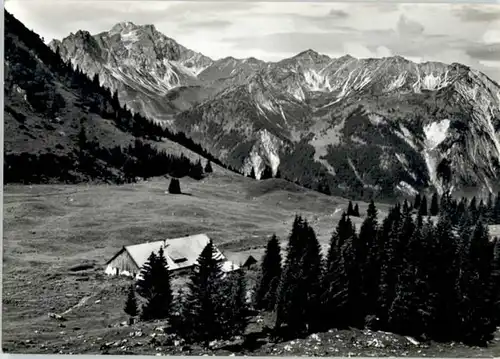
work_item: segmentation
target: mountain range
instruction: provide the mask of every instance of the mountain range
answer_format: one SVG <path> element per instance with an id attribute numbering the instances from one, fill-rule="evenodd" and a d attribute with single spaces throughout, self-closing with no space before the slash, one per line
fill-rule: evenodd
<path id="1" fill-rule="evenodd" d="M 231 57 L 215 60 L 187 48 L 161 33 L 152 25 L 139 26 L 130 22 L 116 24 L 110 31 L 94 35 L 82 30 L 61 40 L 53 40 L 48 46 L 65 60 L 91 77 L 97 74 L 101 85 L 117 92 L 121 103 L 172 131 L 184 133 L 220 161 L 248 175 L 253 171 L 258 179 L 267 167 L 273 173 L 300 184 L 327 192 L 359 197 L 390 197 L 413 194 L 425 190 L 442 192 L 446 190 L 494 192 L 500 187 L 500 86 L 482 73 L 459 63 L 447 64 L 435 62 L 415 63 L 399 56 L 384 58 L 358 59 L 348 55 L 335 59 L 310 49 L 278 62 L 266 62 L 254 58 L 236 59 Z"/>

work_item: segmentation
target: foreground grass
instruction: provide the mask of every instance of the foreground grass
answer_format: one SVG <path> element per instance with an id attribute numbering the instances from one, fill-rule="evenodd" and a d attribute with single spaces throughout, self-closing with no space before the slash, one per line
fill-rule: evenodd
<path id="1" fill-rule="evenodd" d="M 326 246 L 342 211 L 347 208 L 347 200 L 340 198 L 327 196 L 301 188 L 281 180 L 256 181 L 228 173 L 219 171 L 199 182 L 188 179 L 181 179 L 182 195 L 165 194 L 170 180 L 163 178 L 122 186 L 92 185 L 42 185 L 32 186 L 8 185 L 4 188 L 3 329 L 3 349 L 10 352 L 37 353 L 96 353 L 111 352 L 152 354 L 158 352 L 157 344 L 151 341 L 151 336 L 162 323 L 139 323 L 132 328 L 119 324 L 127 319 L 122 309 L 129 279 L 108 277 L 103 274 L 103 265 L 121 246 L 198 233 L 207 233 L 223 251 L 237 253 L 261 253 L 270 235 L 274 232 L 285 242 L 296 212 L 308 219 L 315 230 L 322 245 Z M 499 350 L 494 346 L 482 351 L 466 348 L 452 355 L 465 356 L 500 354 Z M 265 347 L 255 354 L 266 355 L 290 353 L 282 344 L 284 349 Z M 74 272 L 71 268 L 81 264 L 90 264 L 95 266 L 87 270 Z M 64 313 L 65 322 L 48 317 L 48 313 Z M 365 349 L 353 347 L 340 351 L 346 356 L 350 350 L 362 355 Z M 360 202 L 360 211 L 364 214 L 368 204 Z M 379 205 L 379 210 L 384 217 L 387 206 Z M 359 226 L 362 220 L 355 218 L 355 223 Z M 435 354 L 443 357 L 443 351 Z"/>
<path id="2" fill-rule="evenodd" d="M 339 213 L 331 216 L 337 207 L 346 207 L 345 200 L 310 192 L 280 180 L 258 182 L 231 174 L 215 173 L 202 181 L 181 179 L 182 195 L 165 194 L 169 180 L 164 178 L 122 186 L 92 185 L 38 185 L 34 186 L 8 185 L 4 187 L 3 348 L 10 351 L 26 351 L 33 345 L 38 349 L 42 342 L 47 347 L 70 346 L 75 352 L 88 351 L 95 352 L 96 348 L 79 346 L 87 343 L 91 337 L 104 339 L 116 330 L 108 328 L 126 319 L 122 311 L 123 301 L 128 280 L 123 278 L 107 278 L 102 273 L 103 265 L 121 246 L 205 232 L 224 250 L 239 251 L 262 247 L 273 232 L 285 239 L 297 211 L 313 221 L 322 239 L 327 242 Z M 62 313 L 76 305 L 66 316 L 67 322 L 59 322 L 48 317 L 48 313 Z M 93 264 L 95 268 L 82 272 L 72 272 L 70 268 L 84 263 Z"/>

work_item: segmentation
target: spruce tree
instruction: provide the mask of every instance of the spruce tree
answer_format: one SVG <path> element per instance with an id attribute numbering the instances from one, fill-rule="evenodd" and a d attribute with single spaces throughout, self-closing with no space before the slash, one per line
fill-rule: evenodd
<path id="1" fill-rule="evenodd" d="M 356 204 L 354 208 L 354 212 L 353 216 L 360 217 L 359 207 L 357 203 Z"/>
<path id="2" fill-rule="evenodd" d="M 500 238 L 495 238 L 493 242 L 493 252 L 492 275 L 492 279 L 494 283 L 500 283 Z M 494 287 L 493 294 L 495 309 L 495 316 L 494 316 L 497 326 L 500 325 L 500 286 L 496 285 Z"/>
<path id="3" fill-rule="evenodd" d="M 271 167 L 270 167 L 266 165 L 261 175 L 261 180 L 268 179 L 272 178 L 272 171 Z"/>
<path id="4" fill-rule="evenodd" d="M 219 316 L 220 316 L 220 326 L 222 331 L 221 335 L 221 339 L 229 339 L 243 334 L 248 324 L 248 308 L 246 300 L 246 282 L 244 273 L 241 269 L 231 272 L 221 283 L 221 288 L 216 296 L 218 304 L 221 308 Z"/>
<path id="5" fill-rule="evenodd" d="M 462 247 L 462 254 L 461 269 L 458 276 L 458 289 L 460 296 L 458 299 L 458 313 L 461 319 L 457 326 L 459 333 L 460 339 L 467 344 L 474 345 L 486 345 L 491 340 L 496 329 L 495 312 L 495 302 L 494 289 L 498 284 L 493 282 L 495 278 L 493 271 L 492 265 L 494 257 L 493 247 L 489 240 L 489 235 L 487 227 L 480 221 L 476 226 L 466 245 Z"/>
<path id="6" fill-rule="evenodd" d="M 207 161 L 207 163 L 204 170 L 206 174 L 207 173 L 212 173 L 213 171 L 213 169 L 210 161 Z"/>
<path id="7" fill-rule="evenodd" d="M 321 252 L 321 248 L 314 231 L 306 222 L 305 225 L 305 231 L 306 241 L 304 251 L 303 260 L 301 264 L 303 268 L 303 287 L 307 294 L 306 303 L 306 319 L 307 329 L 309 332 L 318 330 L 323 320 L 320 305 L 321 301 L 322 283 L 321 281 L 323 276 L 322 268 L 323 262 Z"/>
<path id="8" fill-rule="evenodd" d="M 276 316 L 275 330 L 279 331 L 283 324 L 285 324 L 290 334 L 299 335 L 306 332 L 306 327 L 307 293 L 303 287 L 304 269 L 302 265 L 303 251 L 306 246 L 307 240 L 307 229 L 304 221 L 300 216 L 296 216 L 292 228 L 287 248 L 287 255 L 283 272 L 279 287 L 275 312 Z"/>
<path id="9" fill-rule="evenodd" d="M 475 196 L 471 199 L 471 200 L 469 204 L 469 212 L 472 219 L 475 223 L 479 218 L 477 206 L 477 200 Z"/>
<path id="10" fill-rule="evenodd" d="M 421 198 L 420 194 L 416 194 L 413 207 L 415 208 L 413 209 L 419 209 L 420 207 L 421 202 Z"/>
<path id="11" fill-rule="evenodd" d="M 433 245 L 434 243 L 433 253 L 428 253 L 428 258 L 430 262 L 428 266 L 432 271 L 429 277 L 430 282 L 429 295 L 435 295 L 436 301 L 434 306 L 435 312 L 431 325 L 432 335 L 437 340 L 442 340 L 447 341 L 452 339 L 456 321 L 457 302 L 455 285 L 458 272 L 458 267 L 456 261 L 456 253 L 458 249 L 455 236 L 453 235 L 451 223 L 446 217 L 440 217 L 437 224 L 434 232 Z"/>
<path id="12" fill-rule="evenodd" d="M 496 195 L 495 202 L 493 212 L 493 224 L 500 224 L 500 192 L 498 192 L 497 197 Z"/>
<path id="13" fill-rule="evenodd" d="M 401 210 L 400 206 L 397 206 L 391 210 L 391 213 L 384 222 L 384 227 L 382 232 L 383 250 L 381 257 L 380 284 L 378 289 L 379 293 L 378 304 L 378 315 L 381 325 L 386 325 L 388 320 L 389 311 L 396 294 L 397 275 L 401 272 L 401 267 L 400 263 L 401 257 L 399 257 L 401 245 L 400 246 L 402 223 Z"/>
<path id="14" fill-rule="evenodd" d="M 175 178 L 172 178 L 170 183 L 169 185 L 168 192 L 171 194 L 181 194 L 180 184 L 179 179 Z"/>
<path id="15" fill-rule="evenodd" d="M 376 206 L 373 200 L 371 200 L 367 209 L 367 216 L 372 219 L 372 221 L 376 222 L 377 220 L 378 210 L 377 212 Z"/>
<path id="16" fill-rule="evenodd" d="M 363 222 L 360 230 L 359 237 L 358 255 L 359 265 L 361 269 L 362 283 L 362 292 L 364 304 L 363 304 L 366 314 L 373 314 L 376 308 L 380 266 L 380 252 L 379 244 L 377 240 L 378 234 L 378 230 L 377 211 L 374 204 L 370 204 L 369 214 Z"/>
<path id="17" fill-rule="evenodd" d="M 439 209 L 438 196 L 436 192 L 435 192 L 432 197 L 430 211 L 430 215 L 433 216 L 437 216 L 439 213 Z"/>
<path id="18" fill-rule="evenodd" d="M 141 316 L 143 320 L 160 319 L 165 319 L 169 317 L 172 301 L 171 279 L 164 253 L 163 248 L 160 248 L 158 255 L 152 253 L 148 262 L 149 265 L 144 267 L 147 272 L 141 272 L 143 278 L 139 281 L 140 293 L 146 300 L 146 301 L 142 308 Z"/>
<path id="19" fill-rule="evenodd" d="M 428 282 L 423 261 L 425 257 L 425 253 L 423 235 L 423 221 L 421 217 L 417 222 L 417 226 L 410 240 L 403 258 L 403 269 L 399 276 L 396 288 L 396 296 L 390 307 L 388 315 L 388 327 L 390 330 L 400 334 L 420 337 L 428 331 L 430 316 L 427 310 L 428 290 L 427 286 Z"/>
<path id="20" fill-rule="evenodd" d="M 282 259 L 281 254 L 281 250 L 278 238 L 274 234 L 269 241 L 262 261 L 261 268 L 260 280 L 256 290 L 255 299 L 255 305 L 257 309 L 270 310 L 274 309 L 276 302 L 276 295 L 282 270 L 281 265 Z"/>
<path id="21" fill-rule="evenodd" d="M 424 216 L 428 216 L 427 199 L 425 195 L 422 195 L 421 204 L 420 202 L 419 211 L 419 215 Z"/>
<path id="22" fill-rule="evenodd" d="M 204 172 L 201 160 L 198 160 L 196 164 L 195 165 L 191 167 L 190 171 L 189 176 L 194 179 L 199 180 L 203 178 L 203 174 Z"/>
<path id="23" fill-rule="evenodd" d="M 154 293 L 153 290 L 154 282 L 153 273 L 153 269 L 157 260 L 156 253 L 152 252 L 142 267 L 140 271 L 139 278 L 137 282 L 137 292 L 140 296 L 144 298 L 148 298 L 152 297 Z"/>
<path id="24" fill-rule="evenodd" d="M 354 214 L 354 210 L 353 205 L 351 201 L 349 201 L 347 211 L 347 216 L 353 216 Z"/>
<path id="25" fill-rule="evenodd" d="M 129 315 L 129 316 L 134 317 L 138 315 L 138 307 L 136 298 L 135 294 L 135 290 L 133 285 L 130 285 L 128 293 L 127 298 L 125 303 L 124 312 Z"/>
<path id="26" fill-rule="evenodd" d="M 222 287 L 221 281 L 223 275 L 220 264 L 214 257 L 215 249 L 211 240 L 203 250 L 198 259 L 192 275 L 188 284 L 188 293 L 186 297 L 182 315 L 182 320 L 174 322 L 183 327 L 175 330 L 185 334 L 185 340 L 203 343 L 206 347 L 210 341 L 223 337 L 225 332 L 224 326 L 223 303 L 220 303 L 220 291 Z"/>
<path id="27" fill-rule="evenodd" d="M 344 213 L 332 235 L 325 265 L 322 287 L 321 308 L 325 320 L 323 323 L 323 330 L 334 328 L 344 328 L 349 325 L 348 296 L 349 283 L 343 253 L 343 244 L 354 234 L 347 218 Z"/>

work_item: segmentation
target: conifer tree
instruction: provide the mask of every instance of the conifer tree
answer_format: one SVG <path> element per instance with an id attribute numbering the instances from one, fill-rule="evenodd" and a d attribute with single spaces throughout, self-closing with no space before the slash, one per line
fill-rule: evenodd
<path id="1" fill-rule="evenodd" d="M 494 283 L 500 283 L 500 238 L 495 238 L 493 242 L 493 252 L 492 275 L 492 279 Z M 500 286 L 496 285 L 494 287 L 493 294 L 495 309 L 495 322 L 498 326 L 500 323 Z"/>
<path id="2" fill-rule="evenodd" d="M 252 166 L 251 171 L 249 175 L 250 178 L 256 179 L 256 174 L 254 169 Z"/>
<path id="3" fill-rule="evenodd" d="M 489 193 L 488 198 L 486 205 L 485 218 L 486 224 L 494 224 L 494 197 L 492 193 Z"/>
<path id="4" fill-rule="evenodd" d="M 492 224 L 500 224 L 500 193 L 499 191 L 495 199 L 495 203 L 493 208 L 493 213 L 492 217 L 494 218 L 492 222 L 494 223 Z"/>
<path id="5" fill-rule="evenodd" d="M 214 257 L 215 250 L 211 240 L 206 246 L 200 255 L 192 275 L 188 284 L 188 293 L 186 297 L 181 320 L 174 323 L 183 327 L 175 330 L 184 334 L 186 340 L 203 343 L 206 347 L 211 340 L 223 337 L 225 330 L 223 321 L 224 317 L 222 312 L 223 308 L 222 303 L 219 302 L 220 296 L 222 273 L 221 266 Z"/>
<path id="6" fill-rule="evenodd" d="M 477 221 L 479 217 L 478 213 L 477 204 L 477 200 L 475 196 L 471 199 L 471 200 L 469 204 L 469 212 L 472 219 L 475 223 Z"/>
<path id="7" fill-rule="evenodd" d="M 441 216 L 438 221 L 435 229 L 433 233 L 433 251 L 427 254 L 429 262 L 428 267 L 432 272 L 429 276 L 429 295 L 434 295 L 437 300 L 434 305 L 435 313 L 431 324 L 432 336 L 438 340 L 449 341 L 453 335 L 454 322 L 456 319 L 457 303 L 455 282 L 458 270 L 456 259 L 457 246 L 456 239 L 452 232 L 452 227 L 448 218 Z"/>
<path id="8" fill-rule="evenodd" d="M 267 165 L 266 165 L 261 175 L 261 180 L 265 179 L 269 179 L 273 177 L 272 174 L 272 169 Z"/>
<path id="9" fill-rule="evenodd" d="M 212 173 L 213 171 L 213 169 L 210 161 L 207 161 L 207 163 L 204 170 L 205 170 L 205 173 Z"/>
<path id="10" fill-rule="evenodd" d="M 281 177 L 281 173 L 280 169 L 277 169 L 276 175 L 275 178 L 283 178 Z"/>
<path id="11" fill-rule="evenodd" d="M 496 329 L 495 312 L 495 304 L 494 289 L 497 284 L 493 282 L 494 278 L 492 275 L 493 247 L 489 240 L 489 236 L 487 228 L 480 220 L 469 239 L 465 239 L 468 243 L 462 247 L 462 253 L 461 270 L 458 276 L 458 291 L 460 295 L 458 299 L 458 316 L 461 320 L 457 323 L 458 335 L 463 342 L 473 345 L 484 345 L 493 338 L 493 334 Z"/>
<path id="12" fill-rule="evenodd" d="M 400 246 L 401 235 L 400 235 L 402 226 L 401 209 L 398 205 L 392 209 L 390 216 L 384 222 L 384 226 L 382 234 L 384 243 L 381 258 L 380 285 L 379 286 L 378 315 L 381 325 L 386 325 L 388 320 L 389 311 L 396 294 L 397 275 L 399 274 L 401 269 L 400 264 L 401 257 L 398 256 L 401 245 Z"/>
<path id="13" fill-rule="evenodd" d="M 255 301 L 255 305 L 257 309 L 271 310 L 275 308 L 277 291 L 282 270 L 281 265 L 282 259 L 281 254 L 281 250 L 278 238 L 274 234 L 269 241 L 262 261 L 261 268 L 260 280 L 256 290 Z"/>
<path id="14" fill-rule="evenodd" d="M 242 335 L 248 324 L 248 308 L 246 300 L 246 282 L 244 272 L 240 269 L 230 273 L 229 277 L 224 279 L 221 283 L 221 291 L 220 289 L 216 296 L 218 305 L 221 306 L 220 321 L 220 326 L 222 331 L 221 338 L 226 339 L 233 338 L 231 337 Z"/>
<path id="15" fill-rule="evenodd" d="M 344 328 L 349 325 L 348 304 L 348 280 L 341 248 L 338 247 L 334 240 L 332 240 L 328 254 L 327 262 L 323 282 L 323 290 L 321 300 L 321 309 L 325 319 L 323 323 L 325 330 L 332 328 Z"/>
<path id="16" fill-rule="evenodd" d="M 390 330 L 399 333 L 419 337 L 427 332 L 430 319 L 429 313 L 427 312 L 428 306 L 427 300 L 428 296 L 427 280 L 423 261 L 425 257 L 423 234 L 423 221 L 421 216 L 417 221 L 417 226 L 410 240 L 403 258 L 403 270 L 398 279 L 395 298 L 391 305 L 388 315 L 388 325 Z"/>
<path id="17" fill-rule="evenodd" d="M 320 305 L 321 301 L 322 283 L 321 281 L 323 276 L 322 269 L 323 262 L 321 254 L 321 248 L 314 231 L 306 222 L 305 225 L 304 234 L 306 237 L 306 241 L 304 251 L 303 260 L 301 264 L 303 268 L 303 287 L 307 294 L 306 303 L 306 319 L 307 329 L 309 332 L 318 330 L 323 320 Z"/>
<path id="18" fill-rule="evenodd" d="M 357 203 L 356 204 L 354 208 L 354 212 L 353 216 L 360 217 L 359 207 Z"/>
<path id="19" fill-rule="evenodd" d="M 275 312 L 276 316 L 275 330 L 279 331 L 282 325 L 285 324 L 289 333 L 298 335 L 306 331 L 306 310 L 307 294 L 303 287 L 303 280 L 304 275 L 302 263 L 303 249 L 306 245 L 307 239 L 307 230 L 304 221 L 300 216 L 296 216 L 292 228 L 287 248 L 287 255 L 283 272 L 279 287 Z"/>
<path id="20" fill-rule="evenodd" d="M 415 197 L 414 204 L 414 209 L 419 209 L 420 207 L 421 201 L 421 197 L 419 193 L 417 193 Z"/>
<path id="21" fill-rule="evenodd" d="M 152 252 L 145 263 L 141 268 L 139 278 L 137 282 L 137 292 L 141 297 L 146 298 L 152 297 L 154 293 L 153 292 L 154 281 L 153 274 L 153 269 L 157 260 L 156 253 Z"/>
<path id="22" fill-rule="evenodd" d="M 377 239 L 378 235 L 378 230 L 377 211 L 374 203 L 372 202 L 369 206 L 368 215 L 361 225 L 359 236 L 358 257 L 361 270 L 362 284 L 363 305 L 367 314 L 375 312 L 375 308 L 377 301 L 377 297 L 380 267 L 379 248 Z"/>
<path id="23" fill-rule="evenodd" d="M 433 216 L 437 216 L 439 213 L 439 209 L 438 196 L 436 192 L 435 192 L 432 197 L 430 211 L 430 215 Z"/>
<path id="24" fill-rule="evenodd" d="M 147 265 L 141 273 L 143 278 L 138 283 L 140 289 L 140 293 L 146 300 L 146 301 L 142 308 L 141 316 L 143 320 L 158 319 L 163 319 L 168 318 L 171 309 L 172 299 L 171 281 L 170 274 L 164 254 L 163 248 L 160 248 L 158 255 L 155 255 L 153 251 L 149 258 Z"/>
<path id="25" fill-rule="evenodd" d="M 132 317 L 134 317 L 138 315 L 138 307 L 136 298 L 135 294 L 135 290 L 133 285 L 131 285 L 128 292 L 127 299 L 125 304 L 124 311 L 127 314 Z"/>
<path id="26" fill-rule="evenodd" d="M 425 195 L 422 195 L 421 202 L 419 208 L 419 215 L 424 216 L 428 216 L 427 199 Z"/>
<path id="27" fill-rule="evenodd" d="M 351 201 L 349 201 L 347 211 L 347 216 L 353 216 L 354 214 L 354 210 L 353 205 Z"/>
<path id="28" fill-rule="evenodd" d="M 376 222 L 378 213 L 374 202 L 375 201 L 371 200 L 367 209 L 367 216 L 374 222 Z"/>
<path id="29" fill-rule="evenodd" d="M 408 213 L 410 210 L 410 205 L 409 205 L 407 200 L 405 199 L 403 203 L 403 213 Z"/>
<path id="30" fill-rule="evenodd" d="M 180 184 L 179 179 L 173 178 L 172 178 L 169 186 L 168 191 L 171 194 L 181 194 Z"/>

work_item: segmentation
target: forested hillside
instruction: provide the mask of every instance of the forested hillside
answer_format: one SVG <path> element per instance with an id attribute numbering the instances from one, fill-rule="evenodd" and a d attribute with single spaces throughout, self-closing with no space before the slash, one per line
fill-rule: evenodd
<path id="1" fill-rule="evenodd" d="M 100 85 L 98 75 L 90 79 L 78 69 L 63 61 L 60 56 L 45 45 L 38 35 L 29 30 L 9 13 L 5 13 L 5 182 L 21 182 L 26 183 L 98 181 L 121 183 L 151 176 L 169 174 L 175 176 L 190 175 L 198 179 L 203 171 L 200 163 L 195 163 L 181 155 L 171 155 L 154 144 L 167 139 L 178 143 L 190 150 L 217 163 L 219 162 L 182 133 L 173 133 L 120 105 L 117 94 Z"/>

